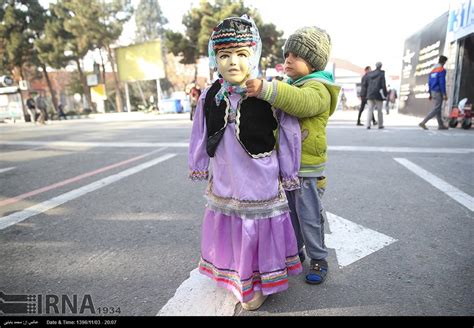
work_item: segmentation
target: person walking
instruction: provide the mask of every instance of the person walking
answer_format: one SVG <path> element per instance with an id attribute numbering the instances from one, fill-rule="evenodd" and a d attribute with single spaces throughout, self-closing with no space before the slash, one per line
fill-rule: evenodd
<path id="1" fill-rule="evenodd" d="M 67 116 L 65 115 L 62 103 L 61 102 L 58 106 L 58 118 L 61 119 L 61 117 L 65 119 L 63 120 L 67 120 Z"/>
<path id="2" fill-rule="evenodd" d="M 366 66 L 364 70 L 365 73 L 361 80 L 361 88 L 360 93 L 361 103 L 358 115 L 357 124 L 359 126 L 363 126 L 363 125 L 360 120 L 361 118 L 362 113 L 364 110 L 367 103 L 367 83 L 368 85 L 367 74 L 372 71 L 370 66 Z M 378 125 L 373 114 L 372 117 L 373 125 Z"/>
<path id="3" fill-rule="evenodd" d="M 30 92 L 26 101 L 26 104 L 30 117 L 30 121 L 34 124 L 36 125 L 37 115 L 37 113 L 35 101 Z"/>
<path id="4" fill-rule="evenodd" d="M 192 121 L 195 114 L 197 103 L 201 94 L 201 89 L 195 84 L 191 89 L 189 93 L 190 104 L 191 106 L 190 116 L 190 120 Z"/>
<path id="5" fill-rule="evenodd" d="M 384 129 L 383 120 L 383 102 L 385 98 L 386 100 L 387 90 L 385 77 L 385 73 L 382 69 L 382 63 L 377 61 L 376 66 L 376 70 L 369 72 L 367 78 L 368 78 L 367 89 L 367 97 L 369 106 L 367 115 L 366 124 L 367 129 L 371 129 L 371 120 L 373 116 L 374 109 L 376 108 L 378 112 L 378 119 L 379 129 Z"/>
<path id="6" fill-rule="evenodd" d="M 35 100 L 36 106 L 40 113 L 40 115 L 38 119 L 38 122 L 41 124 L 45 124 L 45 122 L 48 118 L 47 111 L 47 105 L 46 100 L 43 94 L 41 92 L 36 98 Z"/>
<path id="7" fill-rule="evenodd" d="M 389 115 L 389 111 L 395 107 L 395 103 L 397 98 L 398 98 L 397 92 L 395 88 L 391 88 L 389 84 L 387 88 L 388 92 L 385 106 L 386 114 Z"/>
<path id="8" fill-rule="evenodd" d="M 430 95 L 429 100 L 434 100 L 434 109 L 418 124 L 422 129 L 427 130 L 426 124 L 428 121 L 436 116 L 439 130 L 445 130 L 449 128 L 444 124 L 442 117 L 442 108 L 443 100 L 446 101 L 447 100 L 446 87 L 446 70 L 443 68 L 448 59 L 446 56 L 442 55 L 439 58 L 438 62 L 432 70 L 429 75 L 428 82 Z"/>
<path id="9" fill-rule="evenodd" d="M 387 115 L 389 115 L 389 112 L 391 108 L 393 109 L 395 102 L 397 98 L 397 94 L 396 90 L 389 85 L 387 87 L 387 95 L 385 103 L 385 110 Z"/>

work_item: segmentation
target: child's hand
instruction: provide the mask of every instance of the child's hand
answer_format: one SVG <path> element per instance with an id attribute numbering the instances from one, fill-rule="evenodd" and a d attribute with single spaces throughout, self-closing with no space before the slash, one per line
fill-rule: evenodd
<path id="1" fill-rule="evenodd" d="M 246 81 L 247 95 L 249 97 L 257 97 L 260 92 L 262 88 L 262 84 L 263 84 L 262 80 L 258 79 L 250 79 Z"/>

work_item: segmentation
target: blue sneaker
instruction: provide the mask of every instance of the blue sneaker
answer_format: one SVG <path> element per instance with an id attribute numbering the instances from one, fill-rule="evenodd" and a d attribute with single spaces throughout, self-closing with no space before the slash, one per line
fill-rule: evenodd
<path id="1" fill-rule="evenodd" d="M 309 273 L 306 275 L 305 279 L 307 283 L 312 284 L 319 284 L 323 283 L 328 272 L 328 265 L 327 261 L 323 260 L 311 260 Z"/>

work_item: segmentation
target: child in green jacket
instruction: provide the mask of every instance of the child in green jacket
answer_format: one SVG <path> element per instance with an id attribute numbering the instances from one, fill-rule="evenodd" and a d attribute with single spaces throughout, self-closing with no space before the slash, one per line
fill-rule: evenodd
<path id="1" fill-rule="evenodd" d="M 248 80 L 246 84 L 248 97 L 256 97 L 269 102 L 273 107 L 278 108 L 291 115 L 298 117 L 302 134 L 302 153 L 299 175 L 301 182 L 301 189 L 287 192 L 291 212 L 292 222 L 297 239 L 300 258 L 303 263 L 305 256 L 303 246 L 310 259 L 310 269 L 305 278 L 307 283 L 314 284 L 319 284 L 323 282 L 328 272 L 327 251 L 324 241 L 324 220 L 321 199 L 326 186 L 325 169 L 327 154 L 326 127 L 329 117 L 335 110 L 337 104 L 340 87 L 334 84 L 332 73 L 324 71 L 327 64 L 331 48 L 330 36 L 322 29 L 315 27 L 305 27 L 298 30 L 288 38 L 284 46 L 285 72 L 289 78 L 288 83 L 275 80 L 269 82 L 259 79 Z"/>

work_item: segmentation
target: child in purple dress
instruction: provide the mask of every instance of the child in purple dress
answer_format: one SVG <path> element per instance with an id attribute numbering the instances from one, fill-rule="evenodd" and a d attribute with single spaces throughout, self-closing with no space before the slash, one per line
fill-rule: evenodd
<path id="1" fill-rule="evenodd" d="M 209 180 L 205 196 L 207 201 L 202 228 L 201 255 L 199 271 L 216 281 L 218 285 L 231 291 L 247 310 L 254 310 L 260 307 L 268 295 L 288 289 L 288 276 L 298 274 L 302 270 L 285 191 L 299 188 L 298 172 L 301 153 L 301 134 L 298 120 L 272 108 L 269 103 L 254 97 L 246 98 L 245 80 L 257 77 L 261 48 L 261 41 L 254 21 L 245 16 L 226 18 L 214 29 L 209 42 L 210 67 L 218 71 L 220 78 L 202 93 L 197 105 L 189 147 L 189 167 L 191 180 Z"/>

